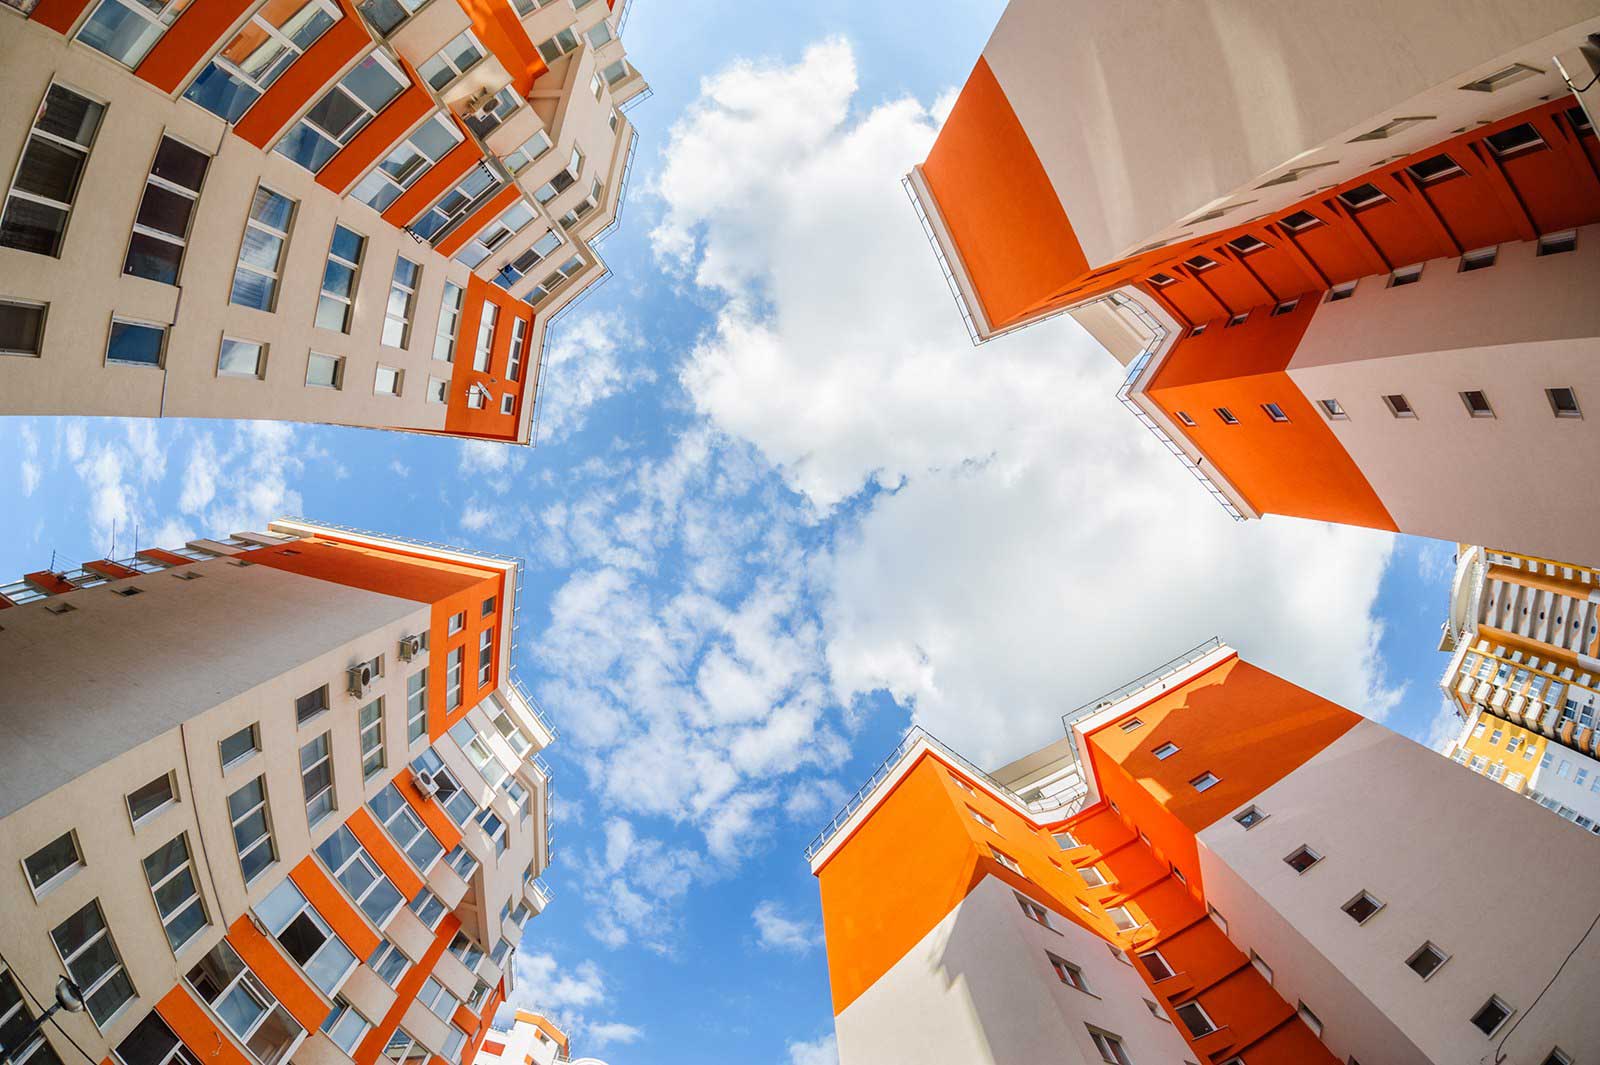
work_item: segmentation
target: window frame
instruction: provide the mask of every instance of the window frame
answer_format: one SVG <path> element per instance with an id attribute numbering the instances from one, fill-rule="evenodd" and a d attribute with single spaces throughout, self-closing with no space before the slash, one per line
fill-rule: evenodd
<path id="1" fill-rule="evenodd" d="M 243 881 L 247 886 L 279 860 L 273 830 L 272 817 L 266 779 L 263 773 L 242 784 L 227 795 L 230 817 L 230 831 L 232 835 Z M 241 849 L 239 835 L 239 826 L 258 812 L 262 813 L 263 833 Z M 239 816 L 233 816 L 232 801 L 234 797 L 254 786 L 260 791 L 260 800 Z M 269 855 L 268 861 L 253 873 L 246 872 L 245 866 L 246 856 L 253 854 L 259 847 L 265 841 Z"/>
<path id="2" fill-rule="evenodd" d="M 86 866 L 83 850 L 74 828 L 51 839 L 20 859 L 24 874 L 24 879 L 36 901 L 52 891 Z M 66 839 L 72 847 L 74 860 L 41 882 L 36 882 L 28 863 L 47 849 L 59 843 L 62 839 Z"/>
<path id="3" fill-rule="evenodd" d="M 167 940 L 175 957 L 194 942 L 210 925 L 210 914 L 200 887 L 198 867 L 195 862 L 193 849 L 189 844 L 187 831 L 180 831 L 177 835 L 141 861 L 141 866 Z M 167 885 L 176 882 L 187 871 L 194 894 L 185 899 L 168 914 L 161 913 L 160 890 Z M 150 878 L 149 861 L 176 842 L 182 842 L 184 850 L 184 860 L 164 874 L 158 883 Z M 181 942 L 173 942 L 171 928 L 182 914 L 195 906 L 199 906 L 202 920 Z"/>
<path id="4" fill-rule="evenodd" d="M 201 194 L 214 157 L 200 148 L 169 132 L 164 132 L 158 141 L 135 214 L 123 260 L 122 276 L 133 276 L 156 283 L 177 286 L 180 281 L 199 198 Z M 152 186 L 189 202 L 182 235 L 175 235 L 141 223 L 138 219 Z M 167 140 L 203 157 L 206 161 L 201 173 L 198 187 L 190 189 L 155 173 L 155 165 Z M 178 258 L 173 270 L 173 279 L 168 281 L 132 271 L 133 242 L 138 235 L 178 248 Z"/>
<path id="5" fill-rule="evenodd" d="M 228 305 L 244 307 L 270 314 L 276 313 L 283 271 L 300 205 L 299 201 L 280 192 L 263 182 L 258 182 L 247 213 L 229 293 Z M 241 270 L 271 282 L 267 307 L 256 307 L 250 304 L 235 301 L 234 295 L 238 285 L 238 275 Z M 245 252 L 252 227 L 277 241 L 278 247 L 275 265 L 270 269 L 245 261 Z M 289 204 L 286 229 L 280 230 L 256 216 L 257 203 L 263 193 Z"/>
<path id="6" fill-rule="evenodd" d="M 94 897 L 51 928 L 49 935 L 53 947 L 65 971 L 79 987 L 80 998 L 87 1004 L 85 1012 L 98 1031 L 106 1031 L 140 996 L 128 972 L 98 897 Z M 84 980 L 72 968 L 73 961 L 85 957 L 102 938 L 110 944 L 111 954 L 110 965 L 90 980 Z M 67 953 L 58 935 L 66 926 L 92 907 L 101 926 Z M 112 983 L 120 973 L 127 988 L 127 995 L 103 1018 L 96 1016 L 92 1006 L 93 998 Z"/>
<path id="7" fill-rule="evenodd" d="M 64 247 L 77 197 L 81 190 L 84 174 L 109 107 L 108 101 L 53 78 L 45 88 L 28 127 L 5 196 L 0 199 L 0 230 L 14 198 L 62 212 L 63 216 L 54 248 L 49 252 L 39 252 L 13 245 L 0 244 L 1 247 L 30 254 L 43 254 L 59 260 Z M 71 201 L 54 201 L 45 195 L 16 188 L 34 137 L 41 138 L 58 149 L 78 154 L 78 168 L 72 184 Z M 52 90 L 57 88 L 78 98 L 99 110 L 85 146 L 39 127 L 49 104 Z"/>

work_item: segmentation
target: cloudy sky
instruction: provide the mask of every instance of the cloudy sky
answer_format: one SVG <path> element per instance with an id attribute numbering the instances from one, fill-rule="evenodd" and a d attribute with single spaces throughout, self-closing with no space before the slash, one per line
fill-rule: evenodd
<path id="1" fill-rule="evenodd" d="M 1453 545 L 1280 518 L 1236 526 L 1114 399 L 1119 367 L 1068 319 L 972 348 L 898 181 L 921 158 L 1003 5 L 999 0 L 951 0 L 918 7 L 823 0 L 794 5 L 635 0 L 627 44 L 656 94 L 632 113 L 642 136 L 622 226 L 602 249 L 617 275 L 564 321 L 548 361 L 540 444 L 532 450 L 361 431 L 256 423 L 0 420 L 0 481 L 13 501 L 0 533 L 0 570 L 14 573 L 106 555 L 114 527 L 119 550 L 244 529 L 284 513 L 517 553 L 530 563 L 520 617 L 520 668 L 563 731 L 557 748 L 555 906 L 531 923 L 520 952 L 518 1001 L 564 1017 L 584 1050 L 621 1064 L 831 1065 L 835 1060 L 817 894 L 800 851 L 913 720 L 987 765 L 1057 738 L 1061 713 L 1217 633 L 1258 663 L 1426 742 L 1439 724 L 1437 630 L 1444 611 Z"/>

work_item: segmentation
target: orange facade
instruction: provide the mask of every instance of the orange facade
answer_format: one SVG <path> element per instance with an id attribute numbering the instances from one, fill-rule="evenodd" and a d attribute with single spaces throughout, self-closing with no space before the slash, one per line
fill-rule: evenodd
<path id="1" fill-rule="evenodd" d="M 1198 999 L 1218 1030 L 1190 1041 L 1201 1063 L 1220 1063 L 1242 1054 L 1254 1065 L 1332 1063 L 1329 1052 L 1208 915 L 1196 834 L 1300 766 L 1352 728 L 1359 716 L 1232 657 L 1177 687 L 1129 707 L 1085 735 L 1082 747 L 1100 792 L 1100 802 L 1063 821 L 1037 822 L 927 750 L 886 792 L 817 869 L 835 1014 L 842 1013 L 954 909 L 985 876 L 992 876 L 1125 952 L 1177 1024 L 1176 1007 Z M 1121 906 L 1140 923 L 1132 932 L 1118 932 L 1106 911 Z M 1159 980 L 1139 954 L 1157 949 L 1173 973 Z M 1209 770 L 1221 782 L 1201 793 L 1189 781 Z M 1069 831 L 1080 846 L 1063 850 L 1053 833 Z M 1079 871 L 1092 866 L 1106 883 L 1094 887 Z M 997 850 L 1022 868 L 1020 877 L 993 857 Z M 1178 753 L 1159 760 L 1152 752 L 1170 741 Z"/>

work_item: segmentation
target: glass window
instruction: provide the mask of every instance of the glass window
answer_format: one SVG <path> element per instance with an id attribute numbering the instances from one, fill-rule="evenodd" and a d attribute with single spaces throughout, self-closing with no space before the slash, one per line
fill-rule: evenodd
<path id="1" fill-rule="evenodd" d="M 257 188 L 251 207 L 229 298 L 230 303 L 266 311 L 274 311 L 281 267 L 297 202 L 263 187 Z"/>
<path id="2" fill-rule="evenodd" d="M 68 89 L 51 84 L 37 112 L 0 218 L 0 246 L 57 257 L 63 241 L 67 222 L 92 143 L 104 113 L 104 106 Z"/>
<path id="3" fill-rule="evenodd" d="M 77 32 L 76 39 L 116 60 L 131 69 L 138 66 L 170 26 L 189 5 L 190 0 L 102 0 Z"/>
<path id="4" fill-rule="evenodd" d="M 420 281 L 420 267 L 414 262 L 402 256 L 397 256 L 392 279 L 381 343 L 387 346 L 398 348 L 408 347 L 417 289 Z"/>
<path id="5" fill-rule="evenodd" d="M 89 1013 L 97 1025 L 103 1028 L 135 994 L 103 916 L 98 900 L 92 900 L 51 931 L 51 938 L 67 972 L 79 988 Z"/>
<path id="6" fill-rule="evenodd" d="M 308 823 L 314 826 L 335 809 L 331 755 L 331 733 L 324 733 L 300 748 L 300 762 L 303 791 L 306 803 Z"/>
<path id="7" fill-rule="evenodd" d="M 493 665 L 493 642 L 494 630 L 486 628 L 480 632 L 479 647 L 478 676 L 478 686 L 483 687 L 489 683 Z"/>
<path id="8" fill-rule="evenodd" d="M 181 1042 L 157 1011 L 151 1010 L 115 1048 L 116 1058 L 127 1065 L 198 1065 L 198 1061 Z"/>
<path id="9" fill-rule="evenodd" d="M 230 123 L 237 122 L 254 102 L 292 65 L 296 59 L 343 16 L 333 0 L 274 0 L 265 4 L 195 78 L 183 96 Z"/>
<path id="10" fill-rule="evenodd" d="M 219 376 L 239 376 L 259 379 L 263 377 L 266 349 L 264 345 L 258 342 L 224 337 L 219 348 L 218 371 Z"/>
<path id="11" fill-rule="evenodd" d="M 356 1047 L 372 1025 L 364 1016 L 341 997 L 335 999 L 335 1004 L 321 1028 L 328 1038 L 348 1056 L 352 1056 Z"/>
<path id="12" fill-rule="evenodd" d="M 573 28 L 567 28 L 538 45 L 539 52 L 547 64 L 552 63 L 560 57 L 577 49 L 578 45 L 578 40 Z"/>
<path id="13" fill-rule="evenodd" d="M 464 139 L 459 129 L 441 114 L 435 113 L 403 142 L 378 163 L 354 189 L 350 194 L 380 211 L 388 207 L 425 172 L 458 145 Z"/>
<path id="14" fill-rule="evenodd" d="M 176 954 L 208 925 L 205 907 L 200 895 L 186 835 L 181 833 L 143 860 L 143 868 L 171 947 Z"/>
<path id="15" fill-rule="evenodd" d="M 369 703 L 360 709 L 359 722 L 364 778 L 370 778 L 384 768 L 386 764 L 384 745 L 383 714 L 383 700 L 380 698 Z"/>
<path id="16" fill-rule="evenodd" d="M 108 338 L 105 361 L 112 363 L 158 367 L 162 364 L 167 330 L 164 325 L 118 318 L 113 318 Z"/>
<path id="17" fill-rule="evenodd" d="M 304 1030 L 247 967 L 227 941 L 222 939 L 187 975 L 186 979 L 196 994 L 207 1003 L 232 1034 L 242 1042 L 261 1065 L 275 1065 L 287 1057 L 304 1035 Z"/>
<path id="18" fill-rule="evenodd" d="M 447 653 L 447 711 L 453 711 L 461 706 L 463 697 L 463 670 L 464 648 L 458 647 Z"/>
<path id="19" fill-rule="evenodd" d="M 356 6 L 363 19 L 380 35 L 386 35 L 403 23 L 410 15 L 421 7 L 428 0 L 358 0 Z"/>
<path id="20" fill-rule="evenodd" d="M 435 343 L 433 358 L 452 363 L 464 294 L 462 288 L 453 282 L 447 281 L 445 285 Z"/>
<path id="21" fill-rule="evenodd" d="M 316 173 L 408 84 L 408 80 L 381 52 L 372 52 L 321 97 L 304 117 L 281 138 L 272 150 Z"/>
<path id="22" fill-rule="evenodd" d="M 176 801 L 171 774 L 166 773 L 126 796 L 126 801 L 132 821 L 136 824 Z"/>
<path id="23" fill-rule="evenodd" d="M 484 373 L 490 369 L 495 330 L 498 314 L 498 306 L 487 301 L 482 308 L 474 354 L 473 369 Z"/>
<path id="24" fill-rule="evenodd" d="M 433 930 L 445 912 L 445 908 L 441 900 L 424 886 L 411 901 L 409 907 L 429 930 Z"/>
<path id="25" fill-rule="evenodd" d="M 356 958 L 290 879 L 286 879 L 254 909 L 268 933 L 272 935 L 317 987 L 330 997 L 356 963 Z"/>
<path id="26" fill-rule="evenodd" d="M 419 72 L 433 89 L 442 90 L 458 77 L 474 66 L 485 57 L 486 51 L 470 29 L 453 38 L 443 49 L 419 66 Z"/>
<path id="27" fill-rule="evenodd" d="M 209 156 L 171 137 L 162 137 L 134 221 L 133 232 L 124 265 L 124 273 L 167 284 L 176 284 L 199 191 L 210 162 Z"/>
<path id="28" fill-rule="evenodd" d="M 480 204 L 496 195 L 504 185 L 499 175 L 489 164 L 483 164 L 471 171 L 441 197 L 408 228 L 420 238 L 436 242 L 441 239 L 451 224 L 466 216 Z"/>
<path id="29" fill-rule="evenodd" d="M 311 351 L 308 357 L 306 386 L 334 389 L 342 389 L 342 374 L 344 363 L 344 358 Z"/>
<path id="30" fill-rule="evenodd" d="M 520 107 L 523 101 L 509 84 L 498 91 L 488 103 L 466 114 L 462 120 L 480 138 L 486 137 Z"/>
<path id="31" fill-rule="evenodd" d="M 407 732 L 408 744 L 427 736 L 427 669 L 425 668 L 407 678 Z"/>
<path id="32" fill-rule="evenodd" d="M 534 209 L 524 201 L 518 200 L 487 225 L 457 253 L 456 258 L 470 267 L 475 268 L 508 241 L 512 236 L 534 219 Z"/>
<path id="33" fill-rule="evenodd" d="M 552 143 L 547 133 L 541 129 L 511 153 L 504 157 L 504 162 L 508 170 L 513 174 L 518 173 L 532 162 L 540 158 L 551 149 Z"/>
<path id="34" fill-rule="evenodd" d="M 409 964 L 407 957 L 392 943 L 384 938 L 367 961 L 367 965 L 389 986 L 394 987 Z"/>
<path id="35" fill-rule="evenodd" d="M 32 890 L 37 895 L 65 879 L 75 870 L 82 867 L 83 863 L 74 834 L 68 831 L 24 859 L 24 865 Z"/>
<path id="36" fill-rule="evenodd" d="M 443 852 L 443 846 L 425 826 L 400 793 L 394 784 L 390 783 L 372 797 L 368 805 L 390 836 L 424 874 Z"/>
<path id="37" fill-rule="evenodd" d="M 375 924 L 382 927 L 404 901 L 400 893 L 366 853 L 347 826 L 341 825 L 315 851 L 351 897 Z"/>
<path id="38" fill-rule="evenodd" d="M 350 330 L 353 304 L 366 238 L 341 225 L 336 224 L 325 268 L 314 323 L 320 328 L 346 333 Z"/>
<path id="39" fill-rule="evenodd" d="M 12 300 L 0 299 L 0 354 L 36 357 L 41 354 L 42 340 L 49 304 Z"/>
<path id="40" fill-rule="evenodd" d="M 277 859 L 270 829 L 270 823 L 264 787 L 264 776 L 259 776 L 231 794 L 228 799 L 229 811 L 234 838 L 245 881 L 249 883 Z"/>

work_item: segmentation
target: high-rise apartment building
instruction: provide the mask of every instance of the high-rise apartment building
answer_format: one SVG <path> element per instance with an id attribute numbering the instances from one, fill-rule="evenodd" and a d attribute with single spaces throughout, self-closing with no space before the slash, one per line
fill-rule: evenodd
<path id="1" fill-rule="evenodd" d="M 1453 652 L 1440 686 L 1463 720 L 1460 734 L 1444 753 L 1452 759 L 1600 835 L 1600 748 L 1595 719 L 1600 712 L 1600 570 L 1507 552 L 1462 545 L 1440 649 Z"/>
<path id="2" fill-rule="evenodd" d="M 518 1009 L 514 1012 L 512 1024 L 506 1029 L 494 1028 L 482 1044 L 474 1065 L 553 1065 L 570 1062 L 574 1065 L 606 1065 L 601 1060 L 592 1057 L 572 1058 L 569 1038 L 554 1022 L 541 1014 Z"/>
<path id="3" fill-rule="evenodd" d="M 608 272 L 595 247 L 617 219 L 636 134 L 623 110 L 647 91 L 619 39 L 629 0 L 0 0 L 0 168 L 7 183 L 0 207 L 0 413 L 259 418 L 390 428 L 523 443 L 532 439 L 544 341 L 552 318 Z"/>
<path id="4" fill-rule="evenodd" d="M 0 1038 L 11 1063 L 105 1062 L 109 1065 L 350 1065 L 470 1065 L 510 987 L 522 925 L 550 899 L 540 877 L 549 860 L 550 773 L 539 753 L 556 735 L 510 674 L 520 562 L 298 521 L 277 521 L 268 530 L 90 562 L 74 572 L 38 572 L 0 590 L 0 733 Z M 24 1037 L 64 974 L 74 982 L 87 1008 Z"/>
<path id="5" fill-rule="evenodd" d="M 1070 1065 L 1430 1065 L 1472 1062 L 1573 1065 L 1600 1049 L 1600 1019 L 1590 1001 L 1600 966 L 1600 940 L 1592 931 L 1600 846 L 1591 836 L 1377 724 L 1255 667 L 1215 640 L 1066 716 L 1067 738 L 990 774 L 915 729 L 807 850 L 820 890 L 841 1065 L 1031 1065 L 1046 1061 Z M 1498 922 L 1485 907 L 1537 896 L 1538 919 Z"/>
<path id="6" fill-rule="evenodd" d="M 925 161 L 906 181 L 976 342 L 1068 311 L 1128 369 L 1119 396 L 1237 519 L 1280 513 L 1594 561 L 1600 502 L 1590 493 L 1550 494 L 1551 485 L 1588 482 L 1600 451 L 1600 300 L 1600 144 L 1594 132 L 1600 105 L 1600 0 L 1510 4 L 1492 0 L 1362 0 L 1329 8 L 1245 0 L 1214 10 L 1163 0 L 1137 12 L 1092 0 L 1012 0 Z M 1524 475 L 1484 477 L 1484 468 L 1509 454 L 1532 463 Z"/>

